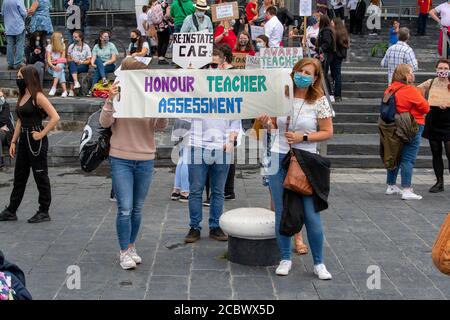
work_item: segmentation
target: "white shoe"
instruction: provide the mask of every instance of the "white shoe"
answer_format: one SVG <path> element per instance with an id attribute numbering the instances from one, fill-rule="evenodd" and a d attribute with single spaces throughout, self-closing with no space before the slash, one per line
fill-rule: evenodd
<path id="1" fill-rule="evenodd" d="M 316 274 L 320 280 L 330 280 L 332 279 L 332 275 L 328 272 L 324 264 L 314 265 L 314 274 Z"/>
<path id="2" fill-rule="evenodd" d="M 124 253 L 120 252 L 120 266 L 125 270 L 132 269 L 136 268 L 136 264 L 135 262 L 129 254 L 128 251 Z"/>
<path id="3" fill-rule="evenodd" d="M 387 195 L 402 194 L 402 190 L 395 185 L 388 185 L 388 186 L 385 193 Z"/>
<path id="4" fill-rule="evenodd" d="M 75 81 L 74 84 L 74 89 L 77 89 L 81 87 L 80 83 L 77 81 Z"/>
<path id="5" fill-rule="evenodd" d="M 402 199 L 405 200 L 421 200 L 422 198 L 422 196 L 418 195 L 413 192 L 413 189 L 409 188 L 408 189 L 404 188 L 402 194 Z"/>
<path id="6" fill-rule="evenodd" d="M 56 93 L 56 88 L 54 87 L 53 86 L 49 92 L 49 96 L 54 96 Z"/>
<path id="7" fill-rule="evenodd" d="M 292 267 L 292 261 L 290 260 L 282 260 L 276 270 L 276 274 L 282 276 L 287 276 Z"/>
<path id="8" fill-rule="evenodd" d="M 70 90 L 68 96 L 70 97 L 74 97 L 75 95 L 73 90 Z"/>
<path id="9" fill-rule="evenodd" d="M 68 92 L 66 91 L 65 91 L 61 94 L 61 98 L 66 98 L 68 96 Z"/>
<path id="10" fill-rule="evenodd" d="M 129 248 L 128 251 L 129 256 L 131 257 L 136 264 L 140 264 L 142 263 L 142 259 L 137 253 L 135 248 Z"/>
<path id="11" fill-rule="evenodd" d="M 330 101 L 333 103 L 335 103 L 335 99 L 333 95 L 330 95 Z"/>

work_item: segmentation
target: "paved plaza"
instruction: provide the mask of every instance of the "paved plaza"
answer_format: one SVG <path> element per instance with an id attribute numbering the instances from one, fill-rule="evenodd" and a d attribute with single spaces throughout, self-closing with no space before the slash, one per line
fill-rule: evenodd
<path id="1" fill-rule="evenodd" d="M 415 190 L 424 196 L 424 200 L 406 202 L 397 197 L 384 196 L 384 170 L 335 169 L 332 174 L 330 209 L 321 214 L 326 236 L 324 250 L 325 262 L 333 277 L 332 281 L 320 281 L 312 274 L 312 255 L 293 256 L 293 269 L 287 278 L 274 275 L 274 267 L 248 267 L 230 263 L 226 259 L 227 244 L 207 239 L 207 224 L 203 228 L 202 240 L 192 245 L 184 245 L 183 240 L 188 230 L 188 209 L 186 204 L 170 201 L 169 196 L 173 179 L 173 168 L 156 168 L 151 189 L 144 208 L 142 225 L 137 247 L 144 263 L 134 271 L 123 271 L 118 264 L 118 248 L 115 229 L 116 204 L 109 201 L 111 181 L 107 173 L 84 174 L 77 168 L 51 168 L 50 174 L 53 190 L 52 219 L 50 223 L 31 225 L 25 221 L 37 210 L 37 190 L 31 177 L 23 203 L 18 213 L 19 222 L 0 222 L 0 246 L 7 258 L 21 267 L 27 275 L 27 286 L 35 299 L 450 299 L 450 278 L 438 272 L 431 262 L 431 248 L 439 228 L 450 208 L 448 184 L 446 193 L 430 194 L 426 191 L 434 181 L 432 170 L 417 170 L 414 179 Z M 268 190 L 262 186 L 258 170 L 237 170 L 236 177 L 237 201 L 225 202 L 226 210 L 241 207 L 269 207 Z M 0 172 L 0 205 L 6 205 L 12 186 L 12 167 Z M 72 265 L 79 265 L 81 273 L 81 289 L 68 290 L 66 269 Z M 369 266 L 381 272 L 381 288 L 370 290 L 367 284 Z"/>

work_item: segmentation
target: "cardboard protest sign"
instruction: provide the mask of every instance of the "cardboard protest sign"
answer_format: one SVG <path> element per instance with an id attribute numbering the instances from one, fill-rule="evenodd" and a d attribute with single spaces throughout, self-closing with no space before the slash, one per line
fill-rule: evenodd
<path id="1" fill-rule="evenodd" d="M 236 2 L 224 2 L 226 3 L 216 4 L 212 4 L 211 6 L 212 20 L 213 22 L 217 22 L 229 20 L 234 20 L 239 18 L 239 12 L 238 3 Z"/>
<path id="2" fill-rule="evenodd" d="M 260 61 L 260 67 L 264 69 L 277 68 L 287 68 L 292 69 L 297 62 L 303 58 L 303 51 L 301 47 L 294 47 L 288 48 L 281 47 L 277 48 L 266 48 L 260 49 L 259 55 Z"/>
<path id="3" fill-rule="evenodd" d="M 436 84 L 436 81 L 435 81 L 429 93 L 428 101 L 430 106 L 444 106 L 449 107 L 450 105 L 450 94 L 448 89 L 447 84 L 443 85 Z"/>
<path id="4" fill-rule="evenodd" d="M 264 35 L 265 33 L 264 27 L 256 26 L 253 25 L 249 28 L 251 28 L 251 32 L 252 40 L 256 41 L 257 37 L 260 35 Z"/>
<path id="5" fill-rule="evenodd" d="M 237 69 L 245 69 L 246 63 L 246 57 L 249 55 L 246 53 L 233 53 L 232 65 Z"/>
<path id="6" fill-rule="evenodd" d="M 292 81 L 287 73 L 283 69 L 263 70 L 198 70 L 149 69 L 145 70 L 129 70 L 121 71 L 117 79 L 120 83 L 121 91 L 119 99 L 114 100 L 115 118 L 143 118 L 147 117 L 162 118 L 193 118 L 216 119 L 250 119 L 265 113 L 271 116 L 281 116 L 287 114 L 290 108 L 289 98 L 284 94 L 287 85 L 292 91 Z"/>
<path id="7" fill-rule="evenodd" d="M 307 17 L 312 15 L 312 0 L 300 0 L 299 7 L 299 16 Z"/>
<path id="8" fill-rule="evenodd" d="M 184 69 L 198 69 L 211 62 L 212 58 L 213 44 L 213 34 L 204 32 L 197 32 L 193 33 L 174 33 L 173 38 L 173 50 L 172 54 L 174 63 L 175 63 Z"/>

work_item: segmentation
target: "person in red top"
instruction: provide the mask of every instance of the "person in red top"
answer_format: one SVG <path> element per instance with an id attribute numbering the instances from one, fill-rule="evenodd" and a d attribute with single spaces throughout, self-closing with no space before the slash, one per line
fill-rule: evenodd
<path id="1" fill-rule="evenodd" d="M 395 69 L 391 84 L 385 92 L 385 94 L 397 90 L 395 93 L 395 98 L 397 113 L 409 112 L 415 119 L 419 126 L 418 132 L 414 138 L 410 143 L 404 143 L 401 155 L 400 165 L 396 169 L 387 171 L 387 185 L 386 195 L 401 194 L 403 200 L 421 200 L 422 196 L 415 194 L 411 188 L 413 171 L 414 166 L 418 153 L 425 122 L 425 115 L 429 112 L 430 107 L 427 101 L 418 89 L 412 85 L 414 82 L 414 74 L 411 66 L 406 64 L 401 64 Z M 401 171 L 401 182 L 402 190 L 396 186 L 397 175 L 400 169 Z"/>
<path id="2" fill-rule="evenodd" d="M 424 36 L 426 32 L 426 27 L 428 18 L 428 14 L 432 6 L 432 0 L 417 0 L 417 12 L 419 12 L 418 20 L 417 23 L 418 27 L 417 32 L 417 36 Z"/>
<path id="3" fill-rule="evenodd" d="M 249 0 L 248 4 L 246 6 L 245 10 L 248 23 L 252 25 L 255 19 L 256 20 L 258 17 L 257 4 L 257 0 Z"/>
<path id="4" fill-rule="evenodd" d="M 252 56 L 256 55 L 255 54 L 255 51 L 252 43 L 251 38 L 249 33 L 245 31 L 242 31 L 239 35 L 236 45 L 233 50 L 233 53 L 246 53 Z"/>
<path id="5" fill-rule="evenodd" d="M 234 48 L 236 45 L 237 38 L 231 26 L 232 24 L 231 20 L 229 21 L 222 21 L 216 28 L 214 32 L 214 44 L 218 45 L 221 44 L 227 44 L 230 48 Z"/>

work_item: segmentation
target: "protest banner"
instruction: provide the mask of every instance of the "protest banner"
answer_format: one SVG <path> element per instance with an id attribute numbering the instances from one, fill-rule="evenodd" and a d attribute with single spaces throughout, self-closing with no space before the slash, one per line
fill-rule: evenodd
<path id="1" fill-rule="evenodd" d="M 172 61 L 182 68 L 185 69 L 198 69 L 211 62 L 212 58 L 213 44 L 213 34 L 205 32 L 197 32 L 193 33 L 173 33 L 173 50 L 172 54 L 173 58 Z"/>
<path id="2" fill-rule="evenodd" d="M 261 69 L 259 53 L 258 53 L 254 56 L 248 55 L 246 56 L 245 69 L 249 70 L 254 69 Z"/>
<path id="3" fill-rule="evenodd" d="M 238 3 L 236 2 L 224 2 L 226 3 L 216 4 L 211 4 L 212 21 L 215 22 L 225 21 L 230 20 L 234 20 L 239 18 L 239 12 Z"/>
<path id="4" fill-rule="evenodd" d="M 233 67 L 234 67 L 237 69 L 245 69 L 246 67 L 246 57 L 249 55 L 246 53 L 241 53 L 235 52 L 234 54 L 233 52 L 232 63 Z"/>
<path id="5" fill-rule="evenodd" d="M 251 119 L 265 113 L 271 116 L 281 116 L 287 114 L 290 108 L 290 103 L 284 92 L 287 85 L 292 93 L 292 81 L 287 73 L 283 69 L 265 70 L 198 70 L 149 69 L 145 70 L 128 70 L 120 72 L 117 79 L 120 83 L 120 96 L 114 100 L 115 118 L 193 118 L 216 119 Z"/>
<path id="6" fill-rule="evenodd" d="M 298 47 L 294 47 L 288 48 L 280 47 L 278 48 L 264 48 L 260 49 L 259 55 L 260 63 L 260 67 L 264 69 L 279 68 L 287 68 L 292 69 L 297 62 L 303 58 L 303 52 L 302 48 Z"/>
<path id="7" fill-rule="evenodd" d="M 251 33 L 252 40 L 256 41 L 257 37 L 260 35 L 264 35 L 265 33 L 264 27 L 256 26 L 252 25 L 251 27 L 250 25 Z"/>
<path id="8" fill-rule="evenodd" d="M 299 7 L 299 16 L 303 17 L 307 17 L 312 15 L 312 0 L 300 0 Z"/>

